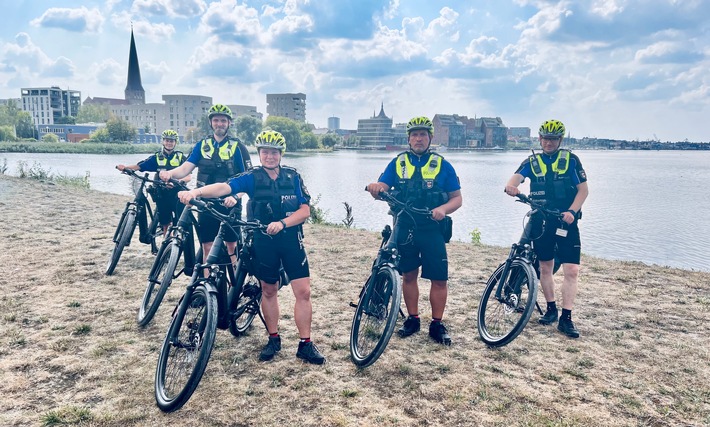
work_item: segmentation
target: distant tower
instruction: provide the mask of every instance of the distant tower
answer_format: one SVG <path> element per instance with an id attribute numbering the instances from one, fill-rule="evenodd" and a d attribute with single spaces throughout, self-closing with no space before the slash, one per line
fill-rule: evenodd
<path id="1" fill-rule="evenodd" d="M 131 27 L 131 37 L 128 68 L 127 85 L 125 89 L 125 99 L 128 104 L 145 104 L 145 92 L 142 86 L 141 81 L 140 71 L 134 37 L 133 30 Z"/>
<path id="2" fill-rule="evenodd" d="M 340 128 L 340 118 L 338 117 L 333 116 L 328 118 L 328 129 L 331 130 L 339 130 Z"/>

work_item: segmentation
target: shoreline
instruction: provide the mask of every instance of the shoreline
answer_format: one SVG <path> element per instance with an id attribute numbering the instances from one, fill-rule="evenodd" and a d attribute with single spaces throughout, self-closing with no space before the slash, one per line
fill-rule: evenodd
<path id="1" fill-rule="evenodd" d="M 457 242 L 449 243 L 450 289 L 445 319 L 454 343 L 450 349 L 433 343 L 424 331 L 404 340 L 394 335 L 381 358 L 371 367 L 360 371 L 349 361 L 348 337 L 353 311 L 347 304 L 355 299 L 377 251 L 380 233 L 322 225 L 305 225 L 305 243 L 311 266 L 314 340 L 329 360 L 322 368 L 301 363 L 295 357 L 298 336 L 292 317 L 293 297 L 288 286 L 279 293 L 283 350 L 271 363 L 256 360 L 266 335 L 258 320 L 246 336 L 237 339 L 220 330 L 206 373 L 194 395 L 182 410 L 166 416 L 155 407 L 152 376 L 171 311 L 187 281 L 178 277 L 151 325 L 141 330 L 134 321 L 152 259 L 148 248 L 135 241 L 125 250 L 114 276 L 103 276 L 114 228 L 129 197 L 0 175 L 0 205 L 5 214 L 0 229 L 0 277 L 3 334 L 0 340 L 0 426 L 43 425 L 50 415 L 85 420 L 82 425 L 105 426 L 184 425 L 301 425 L 305 426 L 526 425 L 706 425 L 710 423 L 710 273 L 583 256 L 574 317 L 582 337 L 571 341 L 552 328 L 538 325 L 536 313 L 516 341 L 500 349 L 489 349 L 479 341 L 475 323 L 476 309 L 486 279 L 507 254 L 508 248 Z M 420 313 L 424 322 L 429 322 L 428 281 L 420 281 Z M 558 299 L 561 276 L 556 276 Z"/>

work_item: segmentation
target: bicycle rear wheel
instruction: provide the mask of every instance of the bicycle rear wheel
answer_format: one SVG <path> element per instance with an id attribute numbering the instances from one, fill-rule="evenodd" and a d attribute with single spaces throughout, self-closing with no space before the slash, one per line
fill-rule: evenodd
<path id="1" fill-rule="evenodd" d="M 176 240 L 170 240 L 156 258 L 149 274 L 147 286 L 140 306 L 137 318 L 137 322 L 140 326 L 144 326 L 148 325 L 154 316 L 162 301 L 166 292 L 175 276 L 175 271 L 182 252 L 180 245 Z"/>
<path id="2" fill-rule="evenodd" d="M 489 279 L 482 296 L 478 309 L 477 326 L 481 340 L 489 346 L 498 347 L 508 344 L 519 335 L 529 320 L 536 303 L 538 282 L 535 271 L 528 261 L 515 258 L 511 263 L 506 279 L 501 283 L 501 277 L 505 264 L 501 264 Z M 496 296 L 498 286 L 502 286 L 500 300 Z"/>
<path id="3" fill-rule="evenodd" d="M 243 269 L 241 260 L 240 260 L 237 273 L 236 284 L 230 290 L 229 300 L 232 305 L 230 308 L 229 330 L 232 335 L 236 337 L 243 335 L 251 325 L 255 317 L 260 312 L 260 304 L 262 296 L 261 287 L 257 278 Z"/>
<path id="4" fill-rule="evenodd" d="M 351 359 L 355 365 L 364 368 L 374 363 L 383 353 L 394 330 L 399 312 L 402 294 L 401 279 L 394 269 L 388 266 L 383 266 L 376 273 L 374 278 L 368 279 L 365 290 L 361 295 L 353 320 L 350 335 L 350 349 Z"/>
<path id="5" fill-rule="evenodd" d="M 128 209 L 118 226 L 118 231 L 115 236 L 114 240 L 115 244 L 105 271 L 105 275 L 112 275 L 122 254 L 124 248 L 129 244 L 136 224 L 136 211 L 133 209 Z"/>
<path id="6" fill-rule="evenodd" d="M 161 349 L 156 371 L 155 382 L 155 396 L 157 405 L 163 412 L 172 412 L 182 407 L 189 399 L 197 387 L 205 370 L 211 354 L 215 338 L 217 322 L 217 305 L 216 296 L 207 292 L 205 286 L 196 286 L 192 292 L 187 292 L 174 315 Z"/>

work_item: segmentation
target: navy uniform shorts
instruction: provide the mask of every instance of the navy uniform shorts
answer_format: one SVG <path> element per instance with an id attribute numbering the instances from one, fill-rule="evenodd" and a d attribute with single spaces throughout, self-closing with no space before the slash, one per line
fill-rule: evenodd
<path id="1" fill-rule="evenodd" d="M 553 260 L 556 254 L 558 260 L 563 264 L 567 263 L 580 265 L 581 256 L 581 242 L 577 219 L 571 224 L 566 224 L 560 219 L 554 219 L 550 218 L 545 222 L 544 231 L 542 229 L 542 221 L 536 217 L 532 230 L 532 238 L 539 236 L 533 243 L 533 248 L 537 256 L 540 261 L 546 261 Z M 566 236 L 562 236 L 558 235 L 558 229 L 566 230 Z"/>
<path id="2" fill-rule="evenodd" d="M 291 227 L 273 236 L 269 236 L 256 232 L 254 236 L 254 254 L 257 278 L 271 284 L 276 283 L 279 279 L 279 270 L 282 265 L 290 280 L 293 280 L 310 276 L 309 267 L 307 256 L 303 243 L 303 235 L 301 227 Z"/>
<path id="3" fill-rule="evenodd" d="M 410 233 L 403 229 L 398 240 L 398 247 L 401 257 L 399 267 L 400 273 L 405 273 L 416 269 L 421 266 L 422 268 L 421 277 L 430 280 L 448 280 L 448 264 L 447 253 L 443 236 L 438 228 L 427 229 L 417 229 Z"/>

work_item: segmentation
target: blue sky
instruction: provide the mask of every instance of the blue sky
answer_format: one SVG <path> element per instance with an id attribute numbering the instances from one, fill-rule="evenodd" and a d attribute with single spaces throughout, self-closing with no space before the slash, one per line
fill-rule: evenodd
<path id="1" fill-rule="evenodd" d="M 341 117 L 341 128 L 357 128 L 357 119 L 370 117 L 384 101 L 385 113 L 399 123 L 414 116 L 455 113 L 471 117 L 500 116 L 507 126 L 527 126 L 535 130 L 545 118 L 561 119 L 574 137 L 710 141 L 710 127 L 704 125 L 710 114 L 710 0 L 589 0 L 567 1 L 523 0 L 356 0 L 219 0 L 4 0 L 0 24 L 0 98 L 19 97 L 21 87 L 54 85 L 82 91 L 82 96 L 123 97 L 126 81 L 131 22 L 134 30 L 147 102 L 161 102 L 161 94 L 194 94 L 211 96 L 215 102 L 252 105 L 265 114 L 267 93 L 298 92 L 307 93 L 307 121 L 324 128 L 330 115 Z"/>

